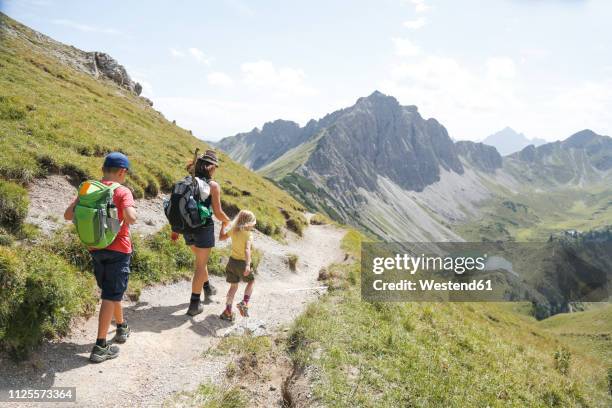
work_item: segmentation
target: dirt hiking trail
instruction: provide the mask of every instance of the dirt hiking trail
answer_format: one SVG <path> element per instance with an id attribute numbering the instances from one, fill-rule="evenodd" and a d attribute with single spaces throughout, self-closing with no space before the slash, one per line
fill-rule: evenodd
<path id="1" fill-rule="evenodd" d="M 220 338 L 248 322 L 239 316 L 234 324 L 220 320 L 218 316 L 223 309 L 228 285 L 222 277 L 211 276 L 211 281 L 218 291 L 212 304 L 204 304 L 204 313 L 191 318 L 185 314 L 191 291 L 191 282 L 185 281 L 165 286 L 156 286 L 144 289 L 138 302 L 124 302 L 126 318 L 133 332 L 127 343 L 119 346 L 121 350 L 119 357 L 99 364 L 91 364 L 88 359 L 97 329 L 97 314 L 86 321 L 76 322 L 71 335 L 56 343 L 46 343 L 26 362 L 17 364 L 7 360 L 0 361 L 0 389 L 42 389 L 50 387 L 76 387 L 77 402 L 68 404 L 46 403 L 55 406 L 97 406 L 145 407 L 160 406 L 176 392 L 193 390 L 202 382 L 221 382 L 230 356 L 204 356 L 205 351 L 216 345 Z M 256 279 L 255 290 L 251 301 L 250 322 L 261 321 L 267 332 L 272 333 L 286 326 L 302 312 L 307 304 L 325 290 L 316 279 L 321 268 L 345 258 L 339 244 L 345 231 L 330 225 L 312 225 L 305 229 L 303 237 L 288 236 L 287 244 L 282 244 L 256 231 L 254 244 L 263 254 Z M 292 272 L 287 265 L 287 254 L 297 254 L 299 258 L 296 272 Z M 242 283 L 234 301 L 240 301 L 244 288 Z M 108 339 L 115 335 L 113 324 Z"/>

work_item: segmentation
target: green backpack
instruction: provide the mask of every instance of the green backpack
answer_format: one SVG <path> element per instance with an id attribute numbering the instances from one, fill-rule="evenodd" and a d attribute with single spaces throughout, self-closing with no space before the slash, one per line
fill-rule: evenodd
<path id="1" fill-rule="evenodd" d="M 100 249 L 109 246 L 115 239 L 122 225 L 117 216 L 117 211 L 114 205 L 113 198 L 114 190 L 122 185 L 115 183 L 108 185 L 95 180 L 93 181 L 85 181 L 80 185 L 77 204 L 75 207 L 73 220 L 80 240 L 87 246 Z"/>

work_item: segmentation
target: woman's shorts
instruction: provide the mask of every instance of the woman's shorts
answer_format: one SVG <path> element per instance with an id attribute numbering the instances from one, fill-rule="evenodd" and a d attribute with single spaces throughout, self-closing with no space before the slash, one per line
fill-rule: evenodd
<path id="1" fill-rule="evenodd" d="M 244 276 L 244 272 L 246 267 L 246 261 L 242 260 L 235 259 L 230 257 L 226 266 L 225 275 L 226 273 L 226 282 L 231 283 L 237 283 L 241 280 L 244 282 L 250 282 L 254 280 L 254 272 L 251 263 L 251 271 L 248 276 Z"/>
<path id="2" fill-rule="evenodd" d="M 211 248 L 215 246 L 215 240 L 214 223 L 213 225 L 202 227 L 192 232 L 187 232 L 183 234 L 184 239 L 186 244 L 190 246 L 194 246 L 198 248 Z"/>

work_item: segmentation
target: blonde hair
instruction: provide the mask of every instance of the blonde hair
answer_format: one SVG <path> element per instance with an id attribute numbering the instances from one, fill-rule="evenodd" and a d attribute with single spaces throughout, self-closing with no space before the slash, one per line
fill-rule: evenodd
<path id="1" fill-rule="evenodd" d="M 232 222 L 231 230 L 237 230 L 241 231 L 247 228 L 251 228 L 255 226 L 256 222 L 256 218 L 253 212 L 246 210 L 241 210 L 237 215 Z"/>

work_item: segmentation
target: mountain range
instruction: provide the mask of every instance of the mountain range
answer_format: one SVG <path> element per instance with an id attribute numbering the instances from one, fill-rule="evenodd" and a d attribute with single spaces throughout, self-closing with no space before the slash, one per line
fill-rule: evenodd
<path id="1" fill-rule="evenodd" d="M 519 133 L 510 127 L 505 127 L 505 128 L 495 133 L 488 136 L 482 140 L 482 143 L 489 145 L 494 146 L 502 156 L 505 156 L 517 152 L 530 145 L 538 146 L 546 143 L 546 140 L 539 138 L 528 139 L 523 133 Z"/>
<path id="2" fill-rule="evenodd" d="M 354 105 L 331 113 L 318 120 L 311 120 L 303 128 L 293 122 L 278 120 L 266 123 L 262 128 L 222 139 L 216 145 L 238 161 L 272 180 L 299 199 L 311 210 L 324 213 L 336 220 L 355 225 L 386 240 L 421 241 L 483 239 L 472 235 L 463 236 L 459 227 L 481 217 L 487 204 L 515 200 L 523 194 L 548 191 L 573 190 L 582 188 L 605 189 L 612 177 L 612 139 L 587 130 L 576 133 L 562 142 L 547 143 L 539 146 L 530 145 L 504 158 L 494 146 L 468 141 L 453 142 L 444 126 L 434 118 L 425 119 L 420 115 L 416 106 L 403 106 L 394 98 L 376 91 L 370 95 L 358 99 Z M 606 206 L 587 209 L 608 215 L 612 210 Z"/>

